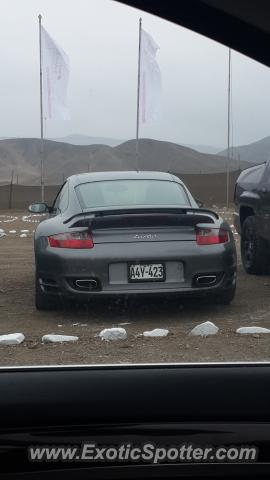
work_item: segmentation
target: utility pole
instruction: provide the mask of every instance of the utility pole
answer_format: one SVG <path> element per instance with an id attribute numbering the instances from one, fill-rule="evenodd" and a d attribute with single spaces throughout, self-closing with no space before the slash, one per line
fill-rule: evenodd
<path id="1" fill-rule="evenodd" d="M 136 165 L 138 171 L 139 169 L 139 133 L 140 113 L 140 80 L 141 60 L 141 36 L 142 24 L 142 20 L 140 17 L 139 22 L 139 37 L 138 58 L 138 69 L 137 90 L 137 111 L 136 132 Z"/>
<path id="2" fill-rule="evenodd" d="M 13 186 L 14 170 L 12 170 L 11 177 L 10 187 L 9 198 L 9 209 L 13 208 L 12 207 L 12 202 Z"/>
<path id="3" fill-rule="evenodd" d="M 40 135 L 41 157 L 41 201 L 44 202 L 44 144 L 43 123 L 43 92 L 42 79 L 43 81 L 42 74 L 43 76 L 42 69 L 42 48 L 41 25 L 41 21 L 42 17 L 39 13 L 38 17 L 39 21 L 39 45 L 40 67 L 40 72 L 39 70 L 40 78 Z"/>

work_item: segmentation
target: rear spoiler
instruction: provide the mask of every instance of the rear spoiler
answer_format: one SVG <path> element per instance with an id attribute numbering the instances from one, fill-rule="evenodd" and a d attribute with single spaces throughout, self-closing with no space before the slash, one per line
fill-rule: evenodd
<path id="1" fill-rule="evenodd" d="M 206 216 L 219 220 L 219 215 L 215 212 L 211 210 L 199 208 L 181 207 L 182 208 L 164 207 L 154 208 L 145 208 L 111 209 L 97 210 L 89 212 L 85 212 L 72 216 L 67 219 L 62 223 L 66 224 L 75 219 L 78 221 L 83 220 L 88 221 L 92 221 L 100 219 L 111 218 L 118 216 L 125 217 L 142 216 L 148 219 L 152 214 L 157 218 L 158 216 L 163 217 L 161 216 L 167 215 L 173 217 L 184 216 L 188 215 L 192 216 L 201 217 L 204 221 Z"/>

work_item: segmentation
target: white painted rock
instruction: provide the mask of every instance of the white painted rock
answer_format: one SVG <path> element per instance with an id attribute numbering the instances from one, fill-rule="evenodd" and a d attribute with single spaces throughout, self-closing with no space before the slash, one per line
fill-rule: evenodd
<path id="1" fill-rule="evenodd" d="M 203 322 L 205 323 L 200 324 L 193 328 L 189 334 L 189 335 L 206 337 L 209 335 L 215 335 L 219 330 L 219 328 L 213 323 L 209 321 Z"/>
<path id="2" fill-rule="evenodd" d="M 25 338 L 25 336 L 21 333 L 14 333 L 12 334 L 0 335 L 0 345 L 17 345 L 23 342 Z"/>
<path id="3" fill-rule="evenodd" d="M 16 233 L 16 230 L 10 230 L 9 233 L 14 234 Z"/>
<path id="4" fill-rule="evenodd" d="M 105 329 L 100 332 L 98 336 L 103 340 L 109 341 L 114 340 L 123 340 L 127 338 L 127 333 L 125 329 L 124 328 L 116 327 L 115 328 Z"/>
<path id="5" fill-rule="evenodd" d="M 20 235 L 20 238 L 24 238 L 27 237 L 27 234 L 24 233 Z"/>
<path id="6" fill-rule="evenodd" d="M 6 234 L 4 230 L 2 229 L 0 229 L 0 238 L 6 236 Z"/>
<path id="7" fill-rule="evenodd" d="M 76 336 L 59 335 L 55 334 L 47 334 L 42 337 L 42 342 L 47 343 L 56 343 L 69 342 L 73 342 L 78 341 L 79 338 Z"/>
<path id="8" fill-rule="evenodd" d="M 253 326 L 249 327 L 241 327 L 236 330 L 236 333 L 245 334 L 255 334 L 270 333 L 270 329 L 265 328 L 256 326 Z"/>
<path id="9" fill-rule="evenodd" d="M 146 337 L 164 337 L 168 335 L 169 331 L 170 330 L 157 328 L 151 331 L 147 331 L 143 332 L 143 336 Z"/>

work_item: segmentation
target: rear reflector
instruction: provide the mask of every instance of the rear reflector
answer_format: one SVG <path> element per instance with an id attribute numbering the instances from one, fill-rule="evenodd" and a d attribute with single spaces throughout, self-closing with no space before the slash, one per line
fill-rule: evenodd
<path id="1" fill-rule="evenodd" d="M 80 249 L 84 249 L 93 248 L 94 246 L 93 240 L 91 234 L 87 231 L 80 231 L 82 232 L 76 231 L 78 232 L 72 232 L 62 233 L 51 236 L 48 237 L 49 245 L 52 247 L 59 248 Z"/>
<path id="2" fill-rule="evenodd" d="M 196 241 L 198 245 L 205 245 L 222 244 L 227 242 L 230 240 L 229 235 L 227 231 L 223 229 L 205 228 L 196 228 Z"/>

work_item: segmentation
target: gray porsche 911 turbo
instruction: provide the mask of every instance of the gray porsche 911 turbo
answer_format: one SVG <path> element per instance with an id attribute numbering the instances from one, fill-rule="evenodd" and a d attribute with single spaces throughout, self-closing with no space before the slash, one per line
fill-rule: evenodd
<path id="1" fill-rule="evenodd" d="M 229 226 L 213 211 L 200 208 L 182 181 L 170 173 L 128 171 L 124 172 L 104 172 L 73 175 L 64 183 L 51 208 L 43 203 L 31 204 L 29 210 L 33 213 L 48 213 L 45 218 L 38 226 L 35 233 L 36 284 L 36 307 L 41 310 L 57 308 L 60 299 L 71 298 L 87 301 L 96 296 L 112 295 L 173 294 L 207 296 L 221 303 L 230 303 L 234 297 L 236 284 L 236 251 L 233 235 Z"/>

